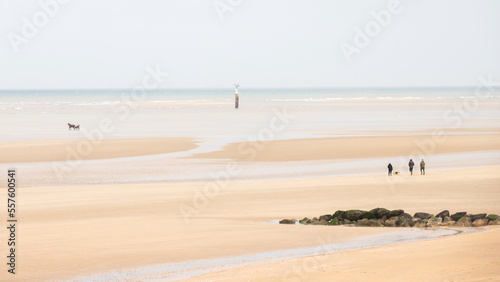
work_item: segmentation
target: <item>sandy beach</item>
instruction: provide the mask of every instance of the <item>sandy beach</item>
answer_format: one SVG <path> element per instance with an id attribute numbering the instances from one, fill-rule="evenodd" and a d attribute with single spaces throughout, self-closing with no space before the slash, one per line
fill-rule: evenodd
<path id="1" fill-rule="evenodd" d="M 427 118 L 414 121 L 410 118 L 392 121 L 392 115 L 421 109 L 421 105 L 407 104 L 406 108 L 391 110 L 389 103 L 381 110 L 376 102 L 362 102 L 333 113 L 328 103 L 313 102 L 304 108 L 296 101 L 286 102 L 287 108 L 276 107 L 278 101 L 261 108 L 256 101 L 238 111 L 217 108 L 225 104 L 218 101 L 198 103 L 190 101 L 177 104 L 145 103 L 125 120 L 108 115 L 111 105 L 73 105 L 77 117 L 87 117 L 89 112 L 96 113 L 79 131 L 67 131 L 67 125 L 51 121 L 70 120 L 67 111 L 45 116 L 46 104 L 33 106 L 48 128 L 40 128 L 27 112 L 9 110 L 13 118 L 33 126 L 22 130 L 9 123 L 11 135 L 0 139 L 0 168 L 5 171 L 15 167 L 19 181 L 18 196 L 18 271 L 14 280 L 4 271 L 0 272 L 0 281 L 40 281 L 65 280 L 132 281 L 182 279 L 193 281 L 330 281 L 332 276 L 340 281 L 433 280 L 453 280 L 496 279 L 499 275 L 499 228 L 487 226 L 457 235 L 421 241 L 420 229 L 295 225 L 274 224 L 279 219 L 312 217 L 349 209 L 369 210 L 374 208 L 403 209 L 408 213 L 423 212 L 437 213 L 441 211 L 500 214 L 500 161 L 500 130 L 497 125 L 497 105 L 489 104 L 485 113 L 467 121 L 459 128 L 440 120 L 444 106 L 438 102 L 427 110 Z M 85 137 L 96 130 L 101 118 L 115 120 L 116 131 L 106 135 L 99 143 Z M 344 246 L 340 252 L 287 256 L 297 250 L 321 248 L 326 245 Z M 427 161 L 427 173 L 422 177 L 418 171 L 420 157 Z M 401 174 L 387 177 L 387 165 L 390 161 Z M 414 158 L 417 167 L 413 176 L 408 173 L 408 158 Z M 294 117 L 287 123 L 272 123 L 286 114 Z M 370 126 L 374 112 L 380 127 Z M 0 254 L 8 253 L 7 244 L 0 244 Z M 259 138 L 271 129 L 273 138 Z M 353 249 L 358 242 L 364 243 L 363 249 Z M 0 236 L 8 236 L 6 227 L 1 229 Z M 7 213 L 1 213 L 0 220 L 7 221 Z M 6 202 L 6 193 L 0 193 L 0 200 Z M 397 276 L 389 276 L 395 269 L 401 270 Z M 351 109 L 358 117 L 351 117 Z"/>
<path id="2" fill-rule="evenodd" d="M 104 139 L 97 136 L 91 136 L 93 138 L 76 140 L 33 141 L 17 142 L 8 142 L 0 143 L 0 163 L 46 162 L 59 161 L 63 161 L 77 157 L 78 159 L 85 160 L 115 158 L 161 154 L 182 151 L 192 149 L 196 147 L 196 142 L 190 138 L 132 138 L 110 139 Z"/>
<path id="3" fill-rule="evenodd" d="M 235 256 L 264 252 L 316 246 L 326 239 L 336 243 L 348 242 L 354 238 L 391 232 L 391 228 L 351 228 L 347 227 L 282 225 L 265 223 L 280 218 L 299 218 L 331 213 L 338 209 L 385 207 L 391 209 L 401 208 L 410 213 L 425 211 L 437 213 L 442 210 L 499 213 L 500 192 L 497 188 L 500 181 L 500 166 L 433 171 L 424 176 L 404 176 L 392 179 L 384 175 L 375 175 L 298 179 L 230 182 L 200 200 L 199 193 L 204 193 L 204 183 L 57 187 L 35 187 L 23 189 L 19 194 L 21 225 L 19 235 L 22 245 L 18 253 L 23 263 L 15 280 L 22 281 L 77 278 L 103 273 L 124 271 L 159 264 Z M 446 264 L 457 265 L 453 262 L 477 266 L 469 269 L 460 278 L 497 277 L 500 273 L 493 265 L 498 264 L 498 228 L 487 227 L 485 232 L 416 243 L 334 254 L 319 258 L 322 262 L 306 273 L 313 280 L 328 280 L 333 273 L 343 280 L 358 279 L 386 280 L 388 267 L 377 263 L 361 268 L 357 261 L 365 265 L 376 256 L 387 257 L 392 269 L 406 268 L 418 261 L 424 268 L 426 277 L 450 277 L 443 267 L 433 261 L 446 260 Z M 256 265 L 209 274 L 207 280 L 239 280 L 243 277 L 251 281 L 281 280 L 284 273 L 303 263 L 301 259 L 284 262 Z M 420 277 L 405 271 L 408 279 L 417 281 Z M 462 256 L 472 248 L 476 255 Z M 435 254 L 428 251 L 439 246 Z"/>
<path id="4" fill-rule="evenodd" d="M 0 14 L 0 146 L 0 282 L 243 281 L 255 282 L 362 281 L 500 281 L 500 63 L 500 1 L 311 1 L 141 1 L 81 1 L 43 0 L 35 1 L 2 1 Z"/>
<path id="5" fill-rule="evenodd" d="M 195 158 L 220 159 L 231 159 L 239 161 L 294 161 L 336 159 L 371 158 L 424 155 L 488 150 L 500 150 L 500 135 L 496 134 L 488 135 L 484 134 L 454 135 L 445 135 L 441 132 L 440 134 L 430 135 L 404 136 L 385 136 L 314 138 L 287 140 L 257 141 L 229 144 L 219 151 L 194 155 Z"/>

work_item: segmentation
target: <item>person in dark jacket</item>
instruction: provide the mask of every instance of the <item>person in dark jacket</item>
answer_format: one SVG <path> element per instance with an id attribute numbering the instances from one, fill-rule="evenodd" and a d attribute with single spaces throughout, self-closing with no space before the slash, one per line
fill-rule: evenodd
<path id="1" fill-rule="evenodd" d="M 414 163 L 412 159 L 410 159 L 410 161 L 408 165 L 409 165 L 409 170 L 411 174 L 412 175 L 413 175 L 413 171 Z"/>
<path id="2" fill-rule="evenodd" d="M 420 167 L 421 175 L 425 175 L 425 163 L 423 159 L 422 159 L 420 163 Z"/>
<path id="3" fill-rule="evenodd" d="M 393 167 L 390 162 L 388 165 L 388 175 L 391 176 L 392 175 Z"/>

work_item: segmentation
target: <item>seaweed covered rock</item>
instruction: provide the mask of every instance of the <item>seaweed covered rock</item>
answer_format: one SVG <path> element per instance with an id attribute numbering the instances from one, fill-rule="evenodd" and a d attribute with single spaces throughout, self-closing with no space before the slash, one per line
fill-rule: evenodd
<path id="1" fill-rule="evenodd" d="M 362 214 L 363 216 L 364 211 L 358 210 L 349 210 L 345 212 L 346 214 L 346 218 L 351 221 L 356 221 L 360 219 L 362 219 Z"/>
<path id="2" fill-rule="evenodd" d="M 452 220 L 457 221 L 467 214 L 467 212 L 458 212 L 450 216 Z"/>
<path id="3" fill-rule="evenodd" d="M 471 219 L 473 222 L 478 219 L 485 219 L 486 217 L 486 213 L 481 213 L 483 214 L 476 214 L 472 215 L 472 214 L 470 215 Z"/>
<path id="4" fill-rule="evenodd" d="M 381 218 L 385 216 L 388 218 L 390 217 L 386 215 L 388 215 L 390 211 L 388 209 L 382 208 L 377 208 L 373 210 L 376 215 L 376 217 L 380 219 Z"/>
<path id="5" fill-rule="evenodd" d="M 372 209 L 371 211 L 364 212 L 362 215 L 362 219 L 377 219 L 376 211 L 375 213 Z"/>
<path id="6" fill-rule="evenodd" d="M 388 213 L 387 216 L 389 218 L 394 216 L 398 216 L 404 213 L 404 210 L 399 209 L 397 210 L 393 210 Z"/>
<path id="7" fill-rule="evenodd" d="M 295 219 L 284 219 L 278 222 L 281 224 L 294 224 L 298 221 Z"/>
<path id="8" fill-rule="evenodd" d="M 495 214 L 489 214 L 486 218 L 491 221 L 493 221 L 500 218 L 500 216 L 499 216 Z"/>
<path id="9" fill-rule="evenodd" d="M 490 220 L 491 221 L 496 220 L 500 218 L 500 216 L 499 216 L 495 214 L 489 214 L 486 218 Z"/>
<path id="10" fill-rule="evenodd" d="M 411 227 L 413 224 L 411 220 L 410 221 L 405 217 L 400 215 L 396 221 L 396 226 L 399 227 Z"/>
<path id="11" fill-rule="evenodd" d="M 341 210 L 337 210 L 332 216 L 334 218 L 339 218 L 337 219 L 341 220 L 345 219 L 345 217 L 343 218 L 340 216 L 344 213 L 345 215 L 345 211 Z"/>
<path id="12" fill-rule="evenodd" d="M 300 224 L 309 224 L 313 221 L 312 220 L 306 217 L 300 220 L 299 221 Z"/>
<path id="13" fill-rule="evenodd" d="M 339 221 L 338 218 L 334 218 L 327 224 L 330 225 L 339 225 Z"/>

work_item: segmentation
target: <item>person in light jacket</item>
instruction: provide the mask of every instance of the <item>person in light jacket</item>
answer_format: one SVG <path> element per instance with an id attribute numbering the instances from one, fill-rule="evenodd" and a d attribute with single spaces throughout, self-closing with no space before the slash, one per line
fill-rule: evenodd
<path id="1" fill-rule="evenodd" d="M 420 167 L 421 175 L 425 175 L 425 163 L 423 159 L 422 159 L 420 163 Z"/>

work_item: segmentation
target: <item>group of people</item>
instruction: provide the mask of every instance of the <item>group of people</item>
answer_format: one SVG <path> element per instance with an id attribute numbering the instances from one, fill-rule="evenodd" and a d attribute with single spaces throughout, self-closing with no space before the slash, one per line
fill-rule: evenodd
<path id="1" fill-rule="evenodd" d="M 422 159 L 420 163 L 420 169 L 421 175 L 425 175 L 425 163 L 423 159 Z M 411 158 L 408 164 L 411 175 L 413 175 L 413 169 L 415 165 L 415 164 Z M 391 163 L 389 163 L 388 166 L 388 175 L 391 176 L 393 171 L 393 167 Z"/>

